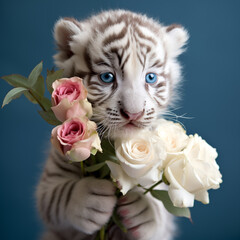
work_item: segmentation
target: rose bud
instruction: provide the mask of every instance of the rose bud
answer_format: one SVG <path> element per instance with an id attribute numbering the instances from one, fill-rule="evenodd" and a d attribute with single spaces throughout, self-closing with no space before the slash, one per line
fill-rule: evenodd
<path id="1" fill-rule="evenodd" d="M 64 122 L 63 124 L 56 127 L 52 130 L 52 134 L 51 141 L 52 143 L 60 152 L 68 157 L 70 161 L 78 162 L 82 161 L 86 159 L 90 156 L 91 152 L 95 152 L 97 150 L 101 151 L 100 140 L 96 131 L 96 125 L 94 122 L 90 121 L 86 118 L 71 118 Z"/>
<path id="2" fill-rule="evenodd" d="M 92 112 L 91 104 L 87 101 L 86 96 L 87 98 L 87 91 L 84 86 L 81 79 L 77 77 L 73 77 L 71 78 L 63 78 L 55 81 L 52 85 L 53 89 L 52 98 L 52 109 L 57 119 L 63 122 L 64 121 L 70 117 L 74 117 L 78 116 L 79 117 L 87 115 L 87 116 L 91 118 Z"/>

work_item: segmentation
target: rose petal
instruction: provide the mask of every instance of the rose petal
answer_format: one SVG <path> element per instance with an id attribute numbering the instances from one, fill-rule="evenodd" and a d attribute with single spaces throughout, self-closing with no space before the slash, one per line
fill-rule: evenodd
<path id="1" fill-rule="evenodd" d="M 150 187 L 157 182 L 160 181 L 161 177 L 161 172 L 158 168 L 154 168 L 149 171 L 143 176 L 137 179 L 138 183 L 142 186 L 146 188 L 149 188 Z"/>
<path id="2" fill-rule="evenodd" d="M 89 103 L 87 99 L 82 99 L 84 100 L 80 101 L 81 108 L 85 110 L 83 111 L 85 111 L 88 118 L 91 118 L 93 113 L 92 110 L 92 106 L 90 102 Z"/>
<path id="3" fill-rule="evenodd" d="M 134 178 L 138 178 L 143 176 L 152 166 L 152 164 L 147 164 L 149 165 L 143 164 L 133 164 L 127 161 L 129 159 L 124 158 L 121 153 L 121 148 L 119 147 L 116 151 L 116 155 L 119 160 L 120 160 L 120 164 L 124 170 L 128 175 L 129 176 Z"/>
<path id="4" fill-rule="evenodd" d="M 72 146 L 75 143 L 81 140 L 85 139 L 86 135 L 87 119 L 83 118 L 72 118 L 67 120 L 61 125 L 59 127 L 57 130 L 57 137 L 58 139 L 62 145 L 68 145 Z"/>
<path id="5" fill-rule="evenodd" d="M 194 205 L 194 194 L 192 194 L 183 189 L 184 188 L 178 189 L 174 188 L 170 185 L 168 193 L 170 198 L 172 202 L 175 207 L 193 207 Z"/>
<path id="6" fill-rule="evenodd" d="M 120 184 L 121 191 L 123 194 L 124 195 L 135 186 L 137 185 L 137 184 L 136 180 L 128 176 L 122 169 L 120 165 L 111 161 L 106 161 L 106 163 L 110 169 L 111 173 L 111 177 L 116 181 Z"/>
<path id="7" fill-rule="evenodd" d="M 209 202 L 209 198 L 207 190 L 219 188 L 219 185 L 222 181 L 222 176 L 219 171 L 219 167 L 214 159 L 218 156 L 216 150 L 206 143 L 207 142 L 196 134 L 194 136 L 190 136 L 188 144 L 186 148 L 182 152 L 169 155 L 167 164 L 165 167 L 164 173 L 166 177 L 170 184 L 171 189 L 174 189 L 175 193 L 178 190 L 184 192 L 184 194 L 182 194 L 182 198 L 186 197 L 186 200 L 182 199 L 173 200 L 180 204 L 184 204 L 186 205 L 192 203 L 185 203 L 189 201 L 188 194 L 192 194 L 196 200 L 200 201 L 206 204 Z M 178 197 L 171 193 L 176 198 Z"/>
<path id="8" fill-rule="evenodd" d="M 89 148 L 79 147 L 75 148 L 72 148 L 70 151 L 66 152 L 66 155 L 70 161 L 76 162 L 80 162 L 85 160 L 90 157 L 90 152 Z"/>
<path id="9" fill-rule="evenodd" d="M 62 85 L 64 85 L 64 87 L 67 87 L 69 82 L 69 86 L 72 87 L 71 83 L 77 83 L 77 89 L 78 89 L 80 93 L 79 100 L 85 99 L 87 96 L 87 91 L 83 84 L 82 79 L 78 77 L 74 77 L 70 78 L 62 78 L 57 80 L 53 82 L 52 87 L 54 89 L 53 94 L 54 95 L 56 90 Z"/>
<path id="10" fill-rule="evenodd" d="M 69 118 L 66 115 L 67 112 L 72 106 L 69 101 L 68 99 L 63 99 L 58 105 L 51 107 L 51 108 L 54 113 L 56 117 L 59 121 L 63 122 L 67 119 Z"/>
<path id="11" fill-rule="evenodd" d="M 129 164 L 131 163 L 124 161 L 126 162 L 121 161 L 121 160 L 119 156 L 117 156 L 120 161 L 120 164 L 122 168 L 123 168 L 127 175 L 133 178 L 139 178 L 145 175 L 147 171 L 151 168 L 151 166 L 147 166 L 144 164 L 137 164 L 139 165 Z"/>
<path id="12" fill-rule="evenodd" d="M 164 172 L 164 174 L 170 184 L 169 189 L 169 196 L 174 206 L 179 207 L 192 207 L 194 204 L 194 194 L 187 192 L 179 183 L 175 178 L 170 168 L 168 167 L 167 167 Z M 171 165 L 171 162 L 170 163 Z"/>
<path id="13" fill-rule="evenodd" d="M 188 142 L 188 137 L 185 130 L 183 128 L 179 123 L 175 123 L 171 121 L 168 121 L 164 119 L 160 119 L 156 121 L 155 126 L 156 124 L 155 135 L 157 136 L 163 141 L 165 146 L 168 153 L 173 153 L 182 151 L 186 146 Z"/>
<path id="14" fill-rule="evenodd" d="M 102 152 L 101 143 L 101 141 L 97 133 L 98 132 L 94 133 L 95 134 L 90 137 L 93 139 L 92 144 L 92 148 L 94 148 L 101 152 Z"/>
<path id="15" fill-rule="evenodd" d="M 66 119 L 76 117 L 82 117 L 87 115 L 87 112 L 81 104 L 81 103 L 77 101 L 78 102 L 74 101 L 76 102 L 72 102 L 72 104 L 70 104 L 69 108 L 65 110 L 66 112 L 65 117 Z"/>
<path id="16" fill-rule="evenodd" d="M 59 141 L 57 137 L 57 131 L 59 127 L 58 125 L 57 127 L 56 127 L 52 129 L 51 138 L 51 142 L 54 147 L 61 153 L 64 155 L 63 150 Z"/>
<path id="17" fill-rule="evenodd" d="M 52 86 L 54 90 L 52 94 L 52 105 L 53 105 L 52 109 L 56 117 L 62 122 L 71 117 L 79 116 L 84 116 L 87 114 L 89 118 L 92 114 L 92 110 L 91 105 L 86 99 L 87 95 L 87 91 L 83 84 L 81 79 L 77 77 L 74 77 L 70 78 L 63 78 L 55 81 L 52 85 Z M 80 106 L 76 105 L 74 104 L 80 104 Z M 68 113 L 67 115 L 67 111 L 69 111 Z"/>
<path id="18" fill-rule="evenodd" d="M 195 195 L 195 199 L 202 202 L 202 203 L 207 204 L 209 203 L 209 195 L 207 191 L 206 190 L 202 190 L 202 191 L 197 192 L 193 195 Z"/>

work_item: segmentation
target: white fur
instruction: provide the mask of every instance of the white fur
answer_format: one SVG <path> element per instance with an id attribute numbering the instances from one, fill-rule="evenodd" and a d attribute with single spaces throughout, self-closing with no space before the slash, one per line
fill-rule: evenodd
<path id="1" fill-rule="evenodd" d="M 56 65 L 64 70 L 66 76 L 79 72 L 90 72 L 89 66 L 86 60 L 86 49 L 93 62 L 94 74 L 90 74 L 91 86 L 84 80 L 87 86 L 89 100 L 97 101 L 99 92 L 104 92 L 105 103 L 94 107 L 94 120 L 104 125 L 104 129 L 99 129 L 102 134 L 105 130 L 111 138 L 134 134 L 134 131 L 125 127 L 127 121 L 120 113 L 120 108 L 124 108 L 125 112 L 136 113 L 144 111 L 144 115 L 140 120 L 144 127 L 151 127 L 151 122 L 145 119 L 151 111 L 152 121 L 162 114 L 178 95 L 175 90 L 181 77 L 180 72 L 181 68 L 176 57 L 183 52 L 183 48 L 188 38 L 188 32 L 183 27 L 166 27 L 145 16 L 122 10 L 102 12 L 81 23 L 70 19 L 60 19 L 55 26 L 54 36 L 60 51 L 54 56 Z M 174 235 L 175 224 L 172 217 L 163 206 L 161 202 L 155 199 L 150 194 L 144 195 L 137 188 L 127 194 L 125 203 L 115 198 L 113 185 L 110 181 L 92 178 L 82 178 L 79 164 L 68 165 L 56 151 L 52 150 L 37 191 L 38 206 L 42 217 L 51 231 L 44 235 L 43 240 L 71 239 L 75 240 L 88 239 L 94 239 L 97 231 L 108 222 L 116 205 L 128 232 L 124 234 L 118 227 L 114 226 L 109 230 L 109 234 L 113 240 L 135 239 L 144 240 L 171 240 Z M 145 77 L 150 71 L 158 74 L 157 84 L 166 83 L 160 88 L 163 90 L 157 104 L 155 100 L 157 89 L 150 85 L 146 86 Z M 102 84 L 98 75 L 104 72 L 114 72 L 118 86 L 112 96 L 112 84 Z M 122 63 L 128 58 L 123 70 L 119 67 L 116 54 L 107 56 L 103 53 L 109 52 L 112 47 L 116 47 L 118 54 L 122 56 Z M 123 37 L 104 46 L 104 42 L 109 36 L 120 33 L 126 27 L 126 33 Z M 112 25 L 107 27 L 106 31 L 100 31 L 100 26 L 106 23 L 107 19 L 111 19 Z M 114 110 L 118 120 L 113 120 L 107 112 L 109 108 Z M 120 19 L 124 14 L 131 20 L 128 24 Z M 164 64 L 160 67 L 150 67 L 158 60 Z M 148 36 L 143 38 L 135 30 Z M 97 62 L 100 58 L 106 65 Z M 141 61 L 146 63 L 144 70 Z M 136 21 L 136 25 L 132 25 L 131 21 Z M 128 49 L 123 48 L 129 43 Z M 124 210 L 128 212 L 123 214 Z"/>
<path id="2" fill-rule="evenodd" d="M 80 231 L 88 234 L 92 234 L 106 224 L 111 216 L 116 203 L 115 189 L 110 181 L 92 178 L 82 178 L 77 184 L 74 190 L 69 206 L 66 210 L 67 221 L 74 227 Z"/>

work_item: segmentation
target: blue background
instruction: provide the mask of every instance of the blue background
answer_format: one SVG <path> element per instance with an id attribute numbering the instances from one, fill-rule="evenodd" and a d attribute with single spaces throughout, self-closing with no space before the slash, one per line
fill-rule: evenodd
<path id="1" fill-rule="evenodd" d="M 180 58 L 184 68 L 184 83 L 182 87 L 182 101 L 178 104 L 181 108 L 175 111 L 179 115 L 186 113 L 191 119 L 180 119 L 185 125 L 189 133 L 198 133 L 212 145 L 218 149 L 219 156 L 218 160 L 223 176 L 223 183 L 218 191 L 210 191 L 210 204 L 206 206 L 197 202 L 192 210 L 193 225 L 186 219 L 178 219 L 180 227 L 180 234 L 177 240 L 200 239 L 207 239 L 229 240 L 240 239 L 240 196 L 239 177 L 240 163 L 239 154 L 240 142 L 239 138 L 240 110 L 239 106 L 240 80 L 240 1 L 203 0 L 199 1 L 176 0 L 160 1 L 155 0 L 121 1 L 102 0 L 66 1 L 41 0 L 35 1 L 1 0 L 0 5 L 1 12 L 0 17 L 1 28 L 0 35 L 0 76 L 14 73 L 18 73 L 27 76 L 33 67 L 43 59 L 45 72 L 53 66 L 52 55 L 56 52 L 52 35 L 52 29 L 55 22 L 58 18 L 67 16 L 79 18 L 84 18 L 99 11 L 114 8 L 123 8 L 147 14 L 165 24 L 180 23 L 188 29 L 191 37 L 188 46 L 188 50 Z M 30 240 L 37 239 L 43 228 L 37 214 L 35 206 L 34 193 L 43 165 L 50 136 L 51 126 L 41 119 L 37 112 L 39 108 L 22 97 L 0 111 L 0 210 L 0 219 L 1 239 L 11 240 L 16 239 Z M 0 80 L 0 102 L 11 88 L 8 84 Z"/>

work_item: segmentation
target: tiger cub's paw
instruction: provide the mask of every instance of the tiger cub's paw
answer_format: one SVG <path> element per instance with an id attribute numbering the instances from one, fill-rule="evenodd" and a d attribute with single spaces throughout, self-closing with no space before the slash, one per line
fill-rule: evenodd
<path id="1" fill-rule="evenodd" d="M 157 224 L 154 215 L 153 210 L 149 203 L 147 198 L 141 193 L 134 192 L 130 192 L 127 194 L 118 201 L 118 206 L 119 204 L 118 211 L 119 215 L 122 217 L 122 221 L 124 225 L 128 230 L 128 234 L 132 239 L 145 240 L 150 240 L 153 236 L 157 229 Z"/>
<path id="2" fill-rule="evenodd" d="M 77 229 L 87 234 L 91 234 L 100 229 L 103 225 L 107 223 L 112 214 L 112 212 L 116 204 L 115 188 L 111 182 L 107 180 L 88 177 L 89 178 L 84 178 L 79 181 L 74 188 L 66 212 L 69 223 Z"/>

